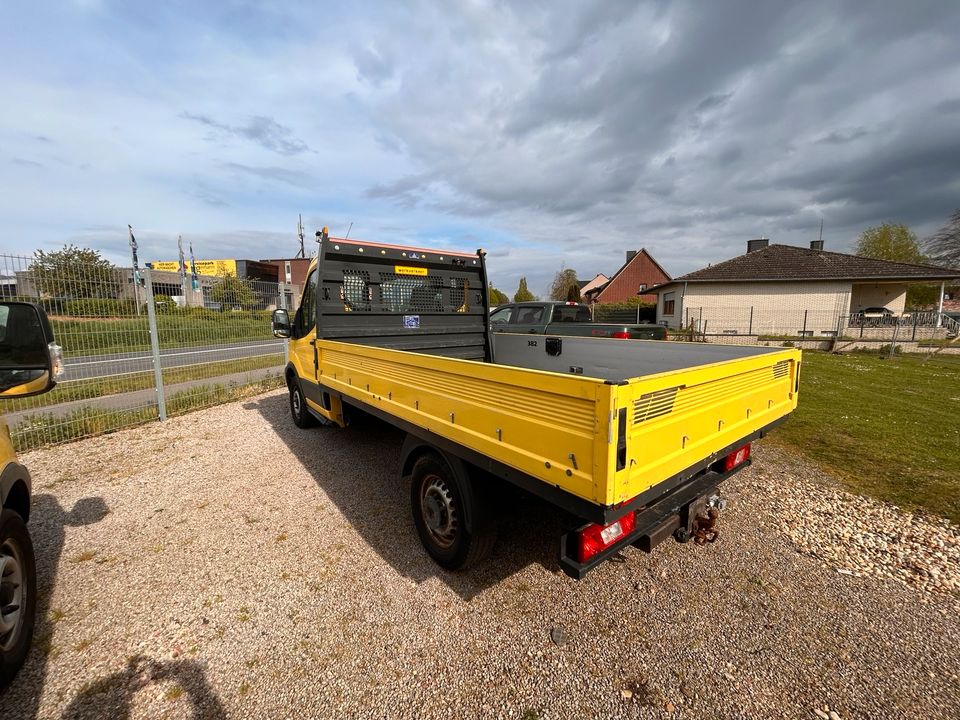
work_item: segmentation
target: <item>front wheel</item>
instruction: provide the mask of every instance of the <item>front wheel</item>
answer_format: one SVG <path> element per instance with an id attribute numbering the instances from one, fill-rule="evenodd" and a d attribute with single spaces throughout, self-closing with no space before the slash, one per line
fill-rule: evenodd
<path id="1" fill-rule="evenodd" d="M 445 462 L 436 455 L 428 454 L 419 458 L 412 469 L 411 502 L 414 521 L 420 538 L 426 550 L 439 565 L 450 570 L 465 569 L 480 562 L 490 553 L 496 538 L 495 528 L 480 505 L 481 499 L 473 494 L 468 482 L 464 482 L 452 472 Z M 468 530 L 464 517 L 465 497 L 468 493 L 476 511 L 472 519 L 472 527 Z"/>
<path id="2" fill-rule="evenodd" d="M 313 416 L 309 411 L 299 382 L 295 377 L 289 381 L 289 397 L 291 416 L 295 425 L 299 428 L 305 429 L 314 426 L 316 422 Z"/>
<path id="3" fill-rule="evenodd" d="M 0 514 L 0 689 L 9 684 L 25 661 L 33 635 L 36 604 L 36 573 L 33 546 L 25 524 L 19 514 L 4 508 Z"/>

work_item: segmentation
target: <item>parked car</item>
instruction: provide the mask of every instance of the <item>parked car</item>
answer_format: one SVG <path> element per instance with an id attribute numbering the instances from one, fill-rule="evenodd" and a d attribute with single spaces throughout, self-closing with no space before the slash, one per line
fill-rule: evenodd
<path id="1" fill-rule="evenodd" d="M 877 326 L 891 323 L 895 315 L 893 311 L 885 307 L 868 307 L 856 312 L 853 319 L 855 325 L 872 326 Z"/>
<path id="2" fill-rule="evenodd" d="M 31 479 L 27 468 L 18 462 L 7 424 L 0 417 L 0 691 L 11 681 L 24 662 L 31 644 L 35 620 L 37 584 L 33 546 L 26 524 L 29 518 L 31 501 Z M 1 302 L 0 307 L 0 398 L 17 399 L 43 393 L 52 389 L 63 370 L 61 349 L 55 344 L 50 324 L 43 310 L 34 304 L 21 302 Z"/>
<path id="3" fill-rule="evenodd" d="M 589 306 L 575 302 L 551 301 L 530 301 L 500 305 L 490 313 L 490 328 L 493 333 L 519 333 L 590 337 L 602 337 L 624 339 L 666 340 L 666 330 L 662 326 L 654 324 L 604 323 L 593 322 Z"/>

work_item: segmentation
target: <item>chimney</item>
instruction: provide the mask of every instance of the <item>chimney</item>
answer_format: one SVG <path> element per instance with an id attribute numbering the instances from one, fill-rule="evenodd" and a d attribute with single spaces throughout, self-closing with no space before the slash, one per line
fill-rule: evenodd
<path id="1" fill-rule="evenodd" d="M 759 250 L 768 246 L 770 240 L 761 238 L 762 239 L 758 239 L 748 240 L 747 245 L 747 253 L 753 252 Z"/>
<path id="2" fill-rule="evenodd" d="M 626 253 L 626 262 L 629 263 L 638 253 L 638 251 L 634 250 L 627 250 Z"/>
<path id="3" fill-rule="evenodd" d="M 824 240 L 814 240 L 810 242 L 810 249 L 819 252 L 824 250 Z"/>

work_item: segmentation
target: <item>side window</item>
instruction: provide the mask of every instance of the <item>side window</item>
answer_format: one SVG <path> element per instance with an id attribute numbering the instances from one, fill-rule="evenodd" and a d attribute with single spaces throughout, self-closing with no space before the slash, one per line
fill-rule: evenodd
<path id="1" fill-rule="evenodd" d="M 530 307 L 524 307 L 519 310 L 517 323 L 523 325 L 532 324 L 539 324 L 543 315 L 544 310 L 544 306 L 534 306 Z"/>
<path id="2" fill-rule="evenodd" d="M 306 335 L 307 331 L 315 326 L 316 318 L 316 299 L 317 271 L 315 270 L 309 275 L 304 289 L 299 312 L 299 323 L 297 329 L 298 338 Z"/>
<path id="3" fill-rule="evenodd" d="M 676 295 L 674 291 L 669 293 L 665 293 L 663 297 L 663 309 L 662 314 L 666 316 L 671 316 L 675 314 L 675 299 Z"/>
<path id="4" fill-rule="evenodd" d="M 496 310 L 490 316 L 490 321 L 491 325 L 504 325 L 510 322 L 513 312 L 513 307 L 504 307 Z"/>

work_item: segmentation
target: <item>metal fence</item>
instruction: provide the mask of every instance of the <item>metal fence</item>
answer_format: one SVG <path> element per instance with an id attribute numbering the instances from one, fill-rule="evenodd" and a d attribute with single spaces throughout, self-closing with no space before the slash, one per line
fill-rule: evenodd
<path id="1" fill-rule="evenodd" d="M 252 392 L 280 386 L 285 356 L 285 342 L 272 337 L 269 311 L 285 306 L 294 289 L 278 283 L 225 276 L 193 289 L 190 277 L 171 286 L 169 273 L 157 274 L 145 269 L 137 283 L 131 270 L 96 262 L 44 263 L 28 257 L 0 255 L 0 296 L 36 302 L 48 312 L 56 340 L 64 349 L 66 374 L 52 391 L 40 396 L 6 401 L 2 407 L 15 447 L 22 450 L 111 431 L 241 397 Z"/>
<path id="2" fill-rule="evenodd" d="M 763 340 L 854 340 L 894 342 L 920 342 L 927 343 L 948 342 L 957 337 L 960 326 L 956 321 L 941 313 L 927 311 L 905 312 L 901 313 L 864 311 L 852 313 L 838 313 L 828 309 L 766 306 L 722 307 L 687 307 L 673 329 L 677 339 L 707 339 L 717 342 L 735 342 Z"/>

